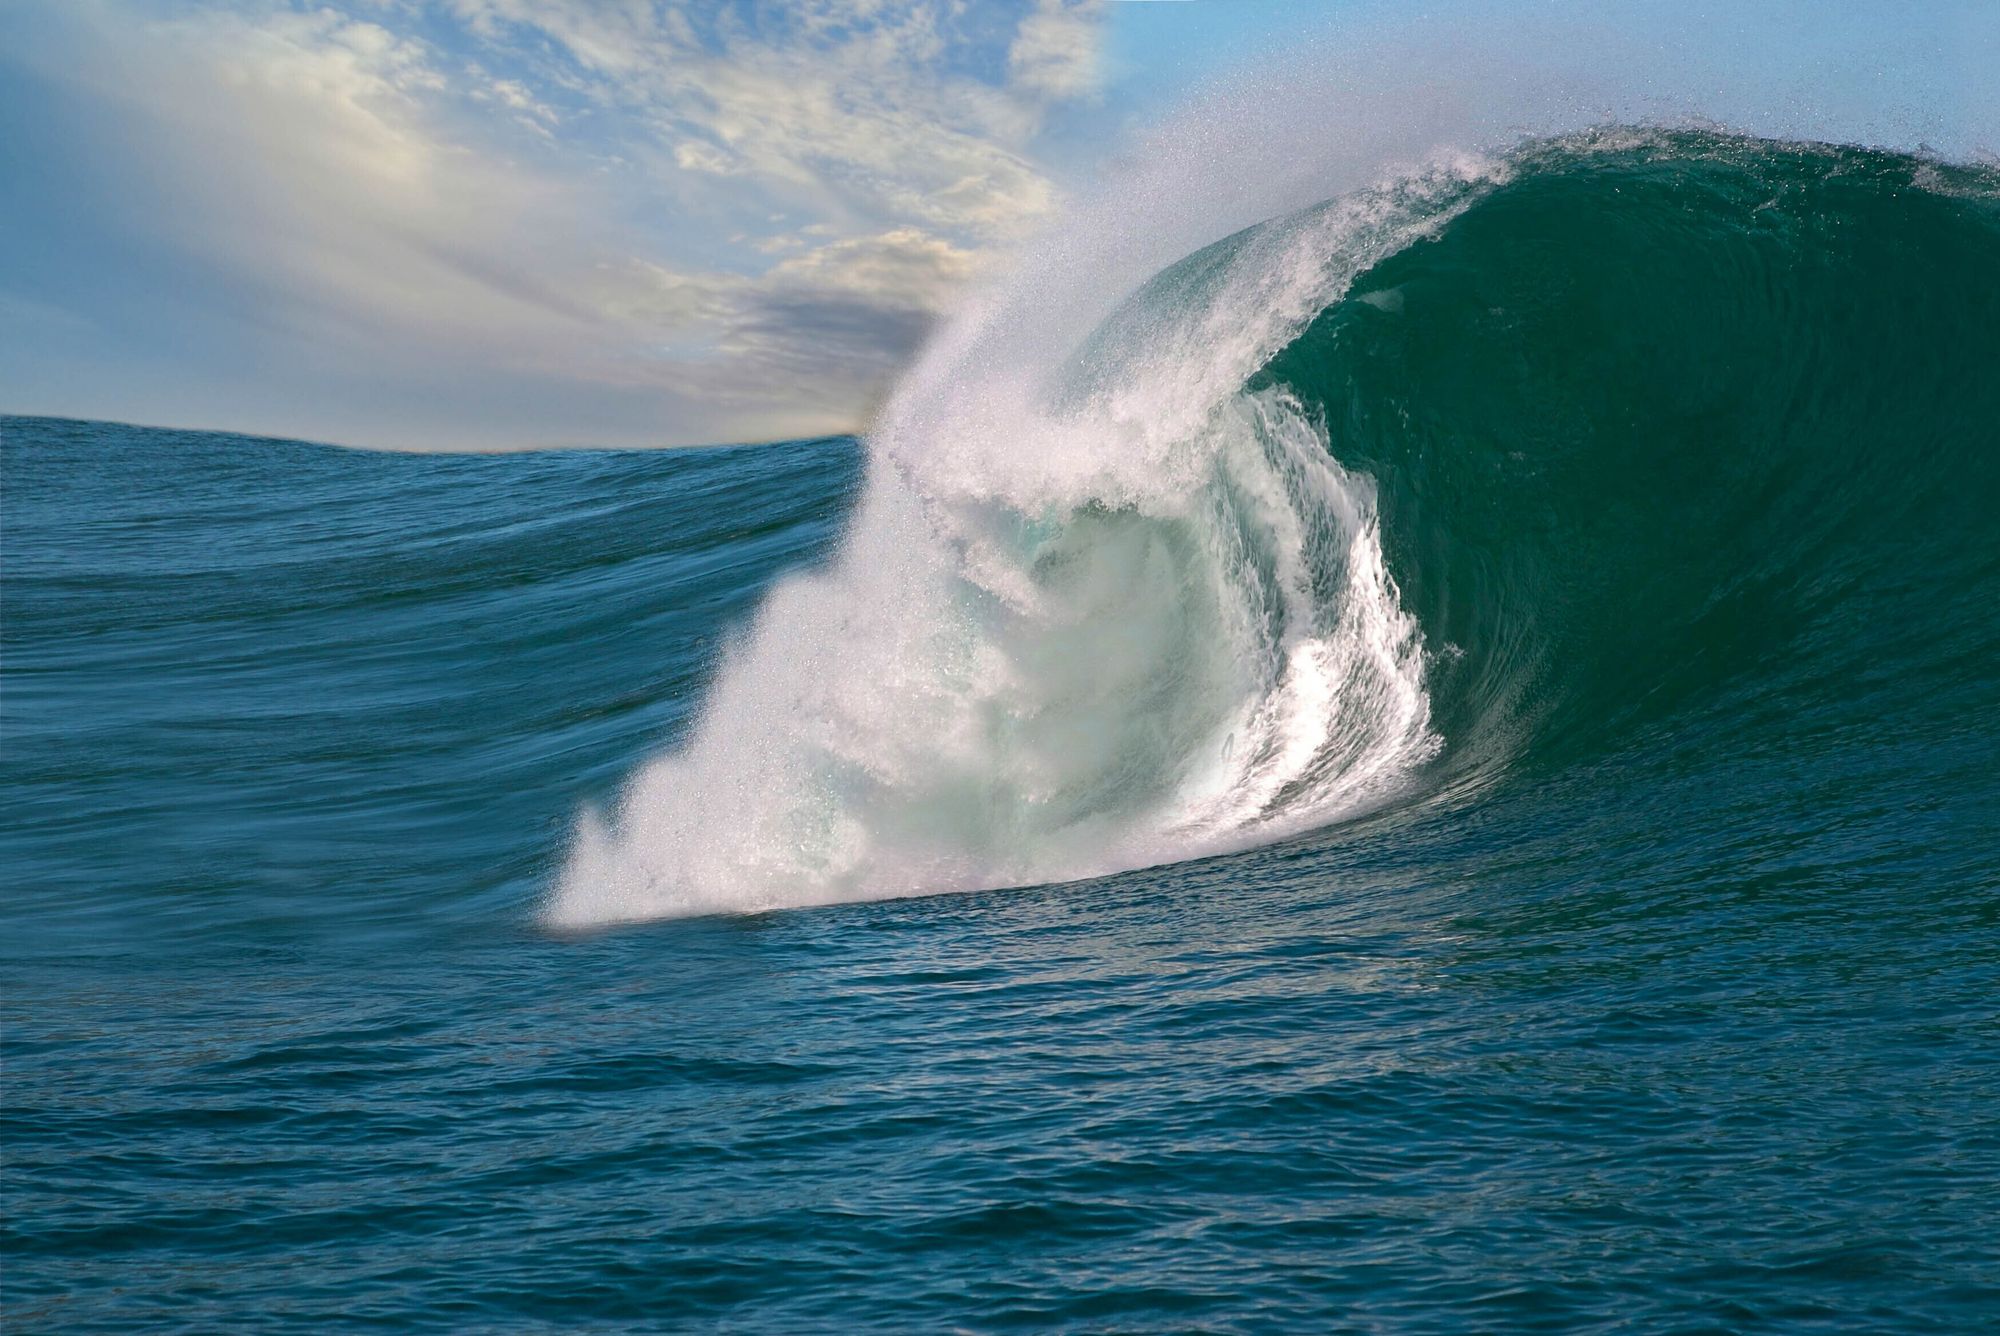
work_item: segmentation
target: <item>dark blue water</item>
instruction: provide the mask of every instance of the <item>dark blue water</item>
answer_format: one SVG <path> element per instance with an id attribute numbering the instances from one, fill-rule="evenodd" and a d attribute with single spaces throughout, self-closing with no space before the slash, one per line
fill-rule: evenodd
<path id="1" fill-rule="evenodd" d="M 674 452 L 435 457 L 46 419 L 0 418 L 0 939 L 6 1331 L 338 1330 L 1983 1332 L 2000 1324 L 2000 481 L 2000 188 L 1979 173 L 1918 190 L 1911 159 L 1701 144 L 1544 163 L 1362 276 L 1259 372 L 1378 485 L 1384 559 L 1424 638 L 1436 752 L 1394 801 L 1300 838 L 1090 881 L 551 933 L 544 912 L 583 810 L 606 807 L 643 762 L 688 740 L 717 678 L 776 581 L 836 561 L 864 482 L 855 441 Z M 1029 570 L 1052 581 L 1186 543 L 1098 507 L 1036 521 Z M 748 819 L 764 795 L 723 789 L 662 799 Z M 1155 736 L 1124 700 L 1118 738 Z M 1102 741 L 1065 705 L 1080 756 Z"/>
<path id="2" fill-rule="evenodd" d="M 1979 1330 L 2000 1312 L 2000 906 L 1985 772 L 1929 787 L 1990 753 L 1991 721 L 1971 721 L 1962 757 L 1828 766 L 1784 746 L 1738 757 L 1727 802 L 1695 747 L 1616 757 L 1467 805 L 1409 811 L 1249 854 L 1075 885 L 680 922 L 569 941 L 542 934 L 531 916 L 577 808 L 685 723 L 711 652 L 777 572 L 823 553 L 858 473 L 851 443 L 676 453 L 434 458 L 15 418 L 5 423 L 5 1296 L 9 1330 L 711 1328 L 753 1329 Z"/>

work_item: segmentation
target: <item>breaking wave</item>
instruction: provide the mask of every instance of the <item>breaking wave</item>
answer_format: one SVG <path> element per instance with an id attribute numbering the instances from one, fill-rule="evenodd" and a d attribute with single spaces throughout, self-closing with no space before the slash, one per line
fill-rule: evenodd
<path id="1" fill-rule="evenodd" d="M 1697 710 L 1765 708 L 1836 660 L 1906 654 L 1848 589 L 1884 561 L 1990 581 L 2000 388 L 2000 173 L 1920 157 L 1700 131 L 1619 131 L 1536 140 L 1498 154 L 1444 158 L 1215 242 L 1146 282 L 1078 343 L 1036 338 L 1034 301 L 988 302 L 942 336 L 870 433 L 868 483 L 835 560 L 781 584 L 720 668 L 694 729 L 633 779 L 609 818 L 586 814 L 545 915 L 559 926 L 1060 881 L 1217 853 L 1609 752 Z M 1836 604 L 1850 614 L 1840 637 L 1806 634 Z"/>

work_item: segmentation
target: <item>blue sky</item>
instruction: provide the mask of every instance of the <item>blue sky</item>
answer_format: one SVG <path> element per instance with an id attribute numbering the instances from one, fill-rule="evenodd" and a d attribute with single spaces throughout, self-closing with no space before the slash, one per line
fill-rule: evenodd
<path id="1" fill-rule="evenodd" d="M 788 437 L 856 427 L 933 320 L 1057 212 L 1144 125 L 1221 72 L 1415 8 L 1373 0 L 1327 2 L 1028 0 L 179 0 L 0 0 L 0 409 L 247 430 L 406 448 L 675 443 Z M 1815 22 L 1865 51 L 1884 10 L 1830 4 Z M 1889 62 L 1877 77 L 1919 82 Z"/>

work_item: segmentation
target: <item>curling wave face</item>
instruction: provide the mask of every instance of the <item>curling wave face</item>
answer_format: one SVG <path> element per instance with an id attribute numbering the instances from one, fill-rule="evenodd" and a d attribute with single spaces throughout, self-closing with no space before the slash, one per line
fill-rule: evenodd
<path id="1" fill-rule="evenodd" d="M 1639 732 L 1739 721 L 1832 674 L 1927 654 L 1895 630 L 1887 572 L 1991 588 L 2000 330 L 2000 186 L 1993 172 L 1889 154 L 1698 133 L 1599 132 L 1436 166 L 1235 235 L 1176 264 L 1127 300 L 1079 347 L 1020 352 L 1032 304 L 992 304 L 949 335 L 897 396 L 871 439 L 868 486 L 835 562 L 782 584 L 722 667 L 691 737 L 634 779 L 609 822 L 588 815 L 545 914 L 557 926 L 1072 879 L 1258 844 L 1392 804 L 1453 794 L 1615 750 Z M 2000 650 L 1976 625 L 1958 653 Z"/>

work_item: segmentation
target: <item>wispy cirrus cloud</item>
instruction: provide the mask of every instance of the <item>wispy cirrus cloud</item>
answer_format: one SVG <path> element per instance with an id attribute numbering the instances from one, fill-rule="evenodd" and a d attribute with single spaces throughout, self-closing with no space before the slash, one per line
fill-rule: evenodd
<path id="1" fill-rule="evenodd" d="M 809 433 L 851 427 L 951 297 L 1047 214 L 1058 192 L 1034 154 L 1047 119 L 1092 94 L 1096 8 L 1066 0 L 996 7 L 866 0 L 686 5 L 596 0 L 357 0 L 341 5 L 80 0 L 0 21 L 22 81 L 0 104 L 32 205 L 6 225 L 22 244 L 0 245 L 0 297 L 70 323 L 56 344 L 25 331 L 13 407 L 185 420 L 389 444 L 512 445 L 547 440 L 692 441 Z M 90 280 L 108 267 L 123 271 L 116 286 Z"/>

